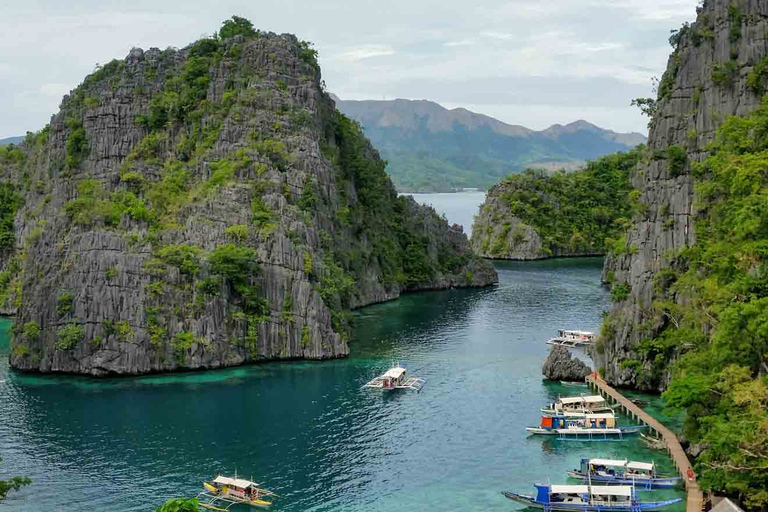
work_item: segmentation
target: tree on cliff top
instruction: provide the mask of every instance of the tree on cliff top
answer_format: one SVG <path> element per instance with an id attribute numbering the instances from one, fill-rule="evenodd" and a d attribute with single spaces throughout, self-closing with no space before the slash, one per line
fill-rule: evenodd
<path id="1" fill-rule="evenodd" d="M 221 28 L 218 33 L 218 36 L 223 39 L 230 38 L 240 34 L 245 37 L 249 37 L 257 35 L 257 32 L 254 28 L 252 23 L 248 19 L 237 16 L 232 16 L 232 18 L 223 22 Z"/>

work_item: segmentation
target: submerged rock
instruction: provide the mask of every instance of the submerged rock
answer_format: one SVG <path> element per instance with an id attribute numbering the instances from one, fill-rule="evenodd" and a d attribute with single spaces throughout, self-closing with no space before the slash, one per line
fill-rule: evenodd
<path id="1" fill-rule="evenodd" d="M 552 346 L 550 353 L 545 362 L 542 368 L 542 373 L 547 379 L 557 381 L 584 382 L 587 375 L 594 372 L 587 364 L 571 355 L 568 348 L 560 346 Z"/>

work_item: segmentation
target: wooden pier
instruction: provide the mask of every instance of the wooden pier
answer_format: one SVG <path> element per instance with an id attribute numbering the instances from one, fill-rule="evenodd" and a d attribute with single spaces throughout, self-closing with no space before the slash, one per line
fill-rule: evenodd
<path id="1" fill-rule="evenodd" d="M 621 406 L 627 414 L 650 428 L 655 436 L 664 444 L 685 484 L 687 493 L 686 512 L 702 512 L 704 508 L 704 496 L 699 486 L 690 463 L 676 435 L 663 425 L 604 381 L 600 376 L 595 373 L 586 377 L 587 384 L 595 389 L 604 397 Z M 688 475 L 693 475 L 692 479 Z"/>

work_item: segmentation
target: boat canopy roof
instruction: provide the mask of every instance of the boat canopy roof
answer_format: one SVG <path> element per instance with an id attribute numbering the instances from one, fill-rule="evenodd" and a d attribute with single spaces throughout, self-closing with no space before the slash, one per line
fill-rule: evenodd
<path id="1" fill-rule="evenodd" d="M 591 491 L 593 495 L 599 495 L 622 496 L 631 497 L 632 493 L 632 486 L 592 486 Z"/>
<path id="2" fill-rule="evenodd" d="M 585 418 L 590 419 L 611 419 L 615 418 L 615 414 L 611 412 L 606 413 L 586 414 L 585 413 Z"/>
<path id="3" fill-rule="evenodd" d="M 594 335 L 594 332 L 589 331 L 573 330 L 565 330 L 565 329 L 561 331 L 568 334 L 585 335 Z"/>
<path id="4" fill-rule="evenodd" d="M 395 367 L 390 369 L 382 376 L 385 377 L 390 378 L 394 378 L 396 379 L 403 375 L 406 371 L 405 368 L 399 367 Z"/>
<path id="5" fill-rule="evenodd" d="M 624 466 L 627 464 L 627 460 L 622 460 L 600 459 L 590 459 L 588 463 L 596 465 L 615 466 Z"/>
<path id="6" fill-rule="evenodd" d="M 559 493 L 568 494 L 583 494 L 589 492 L 589 486 L 585 485 L 551 485 L 550 488 L 551 493 L 561 494 Z"/>
<path id="7" fill-rule="evenodd" d="M 603 397 L 599 395 L 593 396 L 567 397 L 559 398 L 560 403 L 564 404 L 585 403 L 601 403 L 605 401 Z"/>
<path id="8" fill-rule="evenodd" d="M 590 493 L 594 495 L 626 496 L 631 498 L 632 490 L 632 486 L 599 486 L 577 485 L 550 485 L 550 493 L 561 494 L 586 494 Z"/>
<path id="9" fill-rule="evenodd" d="M 242 489 L 246 489 L 251 486 L 257 487 L 259 485 L 256 483 L 248 480 L 233 478 L 222 476 L 218 476 L 214 479 L 214 483 L 222 485 L 226 485 Z"/>
<path id="10" fill-rule="evenodd" d="M 652 470 L 656 464 L 652 463 L 639 462 L 633 461 L 631 461 L 627 463 L 627 468 L 634 469 L 648 470 Z"/>

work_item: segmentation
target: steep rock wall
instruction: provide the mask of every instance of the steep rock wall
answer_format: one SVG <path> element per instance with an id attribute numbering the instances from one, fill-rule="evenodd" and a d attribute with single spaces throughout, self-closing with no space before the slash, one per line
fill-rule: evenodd
<path id="1" fill-rule="evenodd" d="M 696 243 L 694 221 L 696 202 L 689 164 L 705 159 L 707 145 L 713 138 L 717 127 L 730 115 L 747 115 L 761 102 L 766 73 L 759 71 L 768 52 L 768 4 L 755 0 L 708 0 L 698 9 L 696 22 L 680 31 L 676 49 L 672 54 L 658 88 L 659 95 L 654 105 L 646 158 L 633 173 L 633 186 L 641 191 L 639 199 L 645 211 L 633 220 L 633 224 L 626 234 L 625 244 L 606 259 L 603 277 L 605 282 L 630 286 L 629 296 L 614 305 L 603 327 L 603 339 L 595 356 L 608 381 L 614 385 L 631 386 L 652 390 L 664 390 L 669 380 L 669 373 L 658 369 L 669 361 L 653 361 L 653 355 L 639 349 L 640 344 L 662 330 L 671 319 L 654 312 L 653 303 L 662 299 L 683 303 L 687 298 L 664 290 L 663 269 L 674 268 L 678 251 Z M 621 363 L 626 361 L 641 361 L 641 367 Z M 652 377 L 639 379 L 641 373 Z"/>
<path id="2" fill-rule="evenodd" d="M 258 33 L 253 36 L 202 40 L 182 50 L 133 49 L 124 61 L 114 61 L 90 76 L 65 99 L 48 127 L 22 144 L 23 158 L 0 160 L 0 181 L 13 184 L 25 200 L 15 217 L 15 250 L 0 254 L 0 267 L 8 278 L 0 295 L 5 313 L 17 314 L 10 364 L 21 370 L 99 375 L 143 373 L 236 365 L 256 360 L 346 357 L 350 330 L 349 309 L 398 297 L 403 291 L 462 286 L 482 287 L 498 281 L 491 265 L 473 256 L 463 232 L 449 226 L 431 209 L 397 196 L 382 162 L 356 125 L 339 115 L 320 83 L 320 72 L 311 49 L 293 36 Z"/>

